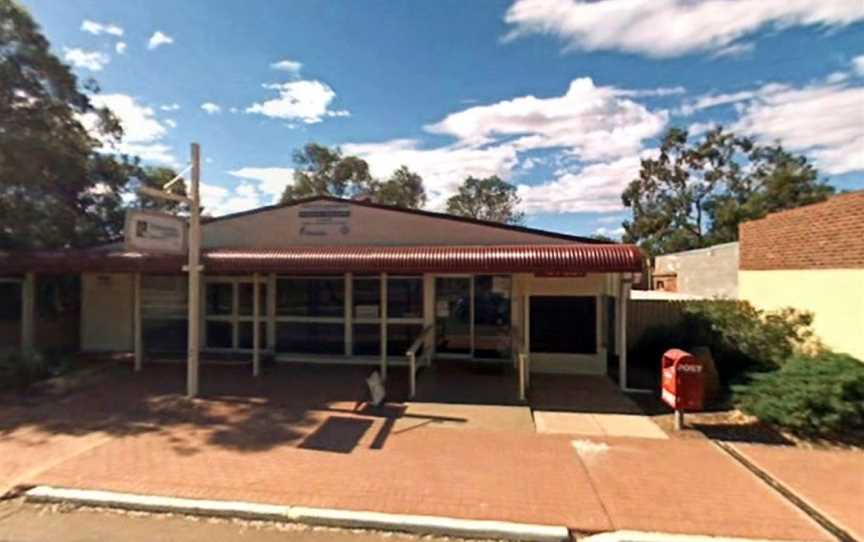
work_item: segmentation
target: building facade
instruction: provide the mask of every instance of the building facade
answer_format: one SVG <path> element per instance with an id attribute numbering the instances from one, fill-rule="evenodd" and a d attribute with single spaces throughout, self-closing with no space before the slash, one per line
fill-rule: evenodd
<path id="1" fill-rule="evenodd" d="M 623 358 L 626 309 L 620 308 L 633 275 L 642 269 L 642 254 L 632 245 L 603 244 L 584 238 L 357 201 L 320 197 L 212 219 L 203 224 L 204 283 L 201 304 L 202 353 L 227 354 L 263 353 L 285 363 L 366 363 L 385 367 L 407 365 L 406 351 L 419 340 L 428 358 L 511 363 L 517 351 L 530 355 L 530 371 L 605 374 L 611 358 Z M 187 282 L 182 255 L 131 252 L 119 244 L 84 250 L 0 255 L 0 274 L 24 288 L 45 274 L 70 273 L 81 275 L 80 349 L 87 352 L 135 352 L 143 358 L 187 350 Z M 27 320 L 33 308 L 22 308 L 22 342 L 28 341 Z"/>
<path id="2" fill-rule="evenodd" d="M 825 202 L 772 214 L 762 219 L 740 224 L 740 256 L 739 287 L 740 297 L 763 309 L 776 309 L 788 306 L 812 312 L 814 316 L 813 328 L 824 344 L 837 351 L 846 352 L 864 361 L 864 190 L 833 196 Z"/>
<path id="3" fill-rule="evenodd" d="M 709 299 L 713 298 L 736 299 L 738 295 L 739 243 L 734 242 L 715 245 L 710 247 L 662 255 L 655 258 L 654 269 L 652 275 L 652 289 L 667 292 L 676 292 Z"/>

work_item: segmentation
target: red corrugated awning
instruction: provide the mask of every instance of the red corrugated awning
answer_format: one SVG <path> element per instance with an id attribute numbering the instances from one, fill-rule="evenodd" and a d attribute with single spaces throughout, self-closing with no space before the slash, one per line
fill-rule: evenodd
<path id="1" fill-rule="evenodd" d="M 564 273 L 641 272 L 644 258 L 638 248 L 632 245 L 568 243 L 545 245 L 449 246 L 301 246 L 277 249 L 226 249 L 210 250 L 202 252 L 202 262 L 208 274 L 261 272 L 304 273 L 384 272 L 397 273 Z M 179 273 L 185 263 L 185 256 L 135 253 L 117 249 L 72 250 L 23 252 L 0 252 L 0 274 L 16 274 L 30 271 L 40 273 L 119 272 Z"/>

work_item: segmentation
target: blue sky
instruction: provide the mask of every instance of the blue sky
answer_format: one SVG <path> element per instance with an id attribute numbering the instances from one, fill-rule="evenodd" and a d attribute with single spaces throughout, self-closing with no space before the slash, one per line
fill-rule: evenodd
<path id="1" fill-rule="evenodd" d="M 607 0 L 588 3 L 574 0 L 395 1 L 185 1 L 24 0 L 57 52 L 82 77 L 94 77 L 102 87 L 96 102 L 110 106 L 123 122 L 127 135 L 119 150 L 138 154 L 150 162 L 184 167 L 191 140 L 202 144 L 205 206 L 218 215 L 274 202 L 291 178 L 291 151 L 313 140 L 365 157 L 382 178 L 403 163 L 424 176 L 432 210 L 437 210 L 467 175 L 498 175 L 518 186 L 530 226 L 580 234 L 615 233 L 626 213 L 620 202 L 620 191 L 637 174 L 639 157 L 656 152 L 657 138 L 669 126 L 689 127 L 697 133 L 718 122 L 767 142 L 778 140 L 813 159 L 825 178 L 841 189 L 864 189 L 864 3 L 859 0 L 731 0 L 708 2 L 677 0 Z"/>

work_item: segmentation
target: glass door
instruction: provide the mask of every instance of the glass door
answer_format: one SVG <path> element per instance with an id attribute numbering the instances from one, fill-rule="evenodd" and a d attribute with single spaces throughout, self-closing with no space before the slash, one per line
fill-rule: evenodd
<path id="1" fill-rule="evenodd" d="M 473 354 L 475 358 L 493 360 L 510 359 L 511 355 L 511 277 L 507 275 L 479 275 L 474 277 L 474 350 Z"/>
<path id="2" fill-rule="evenodd" d="M 471 357 L 473 350 L 473 302 L 473 282 L 471 277 L 436 277 L 435 289 L 436 353 L 443 357 Z"/>

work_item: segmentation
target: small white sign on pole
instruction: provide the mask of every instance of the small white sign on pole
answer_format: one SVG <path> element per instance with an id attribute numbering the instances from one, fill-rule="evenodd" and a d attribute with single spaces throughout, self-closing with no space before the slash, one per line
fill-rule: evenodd
<path id="1" fill-rule="evenodd" d="M 179 217 L 166 213 L 142 210 L 131 210 L 127 212 L 125 226 L 125 241 L 127 250 L 134 251 L 185 254 L 187 250 L 187 242 L 188 232 L 185 220 Z"/>

